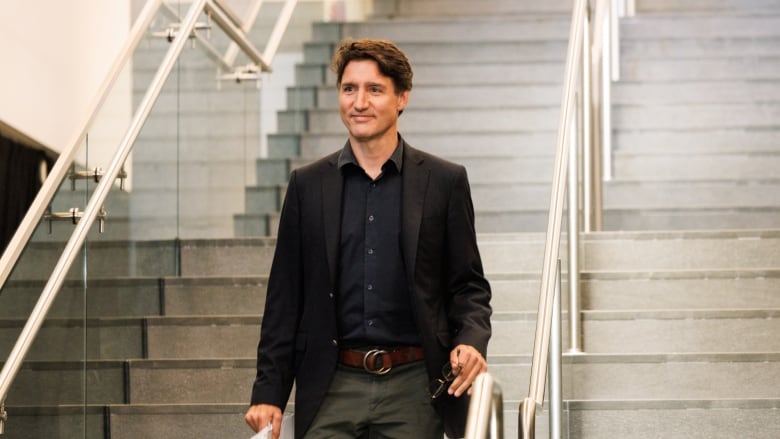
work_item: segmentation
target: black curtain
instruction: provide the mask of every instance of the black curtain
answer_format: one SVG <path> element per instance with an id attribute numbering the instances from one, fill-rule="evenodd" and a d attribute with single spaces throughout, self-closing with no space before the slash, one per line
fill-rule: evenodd
<path id="1" fill-rule="evenodd" d="M 4 251 L 36 195 L 42 184 L 41 179 L 41 164 L 45 161 L 47 171 L 50 167 L 51 162 L 43 151 L 29 147 L 0 135 L 0 254 Z"/>

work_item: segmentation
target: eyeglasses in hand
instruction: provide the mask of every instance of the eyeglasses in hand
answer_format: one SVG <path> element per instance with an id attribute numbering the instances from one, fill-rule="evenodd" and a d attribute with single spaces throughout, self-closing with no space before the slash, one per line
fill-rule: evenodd
<path id="1" fill-rule="evenodd" d="M 430 381 L 428 391 L 432 400 L 435 400 L 444 394 L 448 384 L 454 380 L 458 373 L 453 370 L 449 362 L 442 366 L 441 377 Z"/>

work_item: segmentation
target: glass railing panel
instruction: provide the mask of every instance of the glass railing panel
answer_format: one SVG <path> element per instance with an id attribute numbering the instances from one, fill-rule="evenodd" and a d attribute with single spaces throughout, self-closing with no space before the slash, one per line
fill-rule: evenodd
<path id="1" fill-rule="evenodd" d="M 42 323 L 9 391 L 6 403 L 9 420 L 5 423 L 5 438 L 34 438 L 99 437 L 87 434 L 97 425 L 102 433 L 102 420 L 88 414 L 86 388 L 91 380 L 87 372 L 86 317 L 85 246 L 78 246 L 72 267 L 65 276 L 61 292 L 53 303 L 46 318 Z M 58 261 L 74 228 L 73 219 L 83 212 L 86 200 L 91 190 L 87 181 L 76 181 L 74 187 L 67 178 L 51 203 L 47 217 L 38 224 L 31 241 L 24 250 L 16 266 L 0 292 L 0 359 L 6 364 Z M 84 169 L 92 166 L 88 159 L 89 143 L 85 137 L 79 146 L 79 155 L 85 159 L 77 166 Z"/>
<path id="2" fill-rule="evenodd" d="M 9 418 L 5 424 L 4 438 L 104 438 L 107 434 L 106 406 L 110 404 L 122 404 L 128 401 L 124 360 L 144 357 L 140 316 L 159 312 L 159 296 L 155 294 L 153 310 L 141 297 L 150 295 L 149 282 L 124 282 L 132 276 L 153 276 L 154 294 L 158 291 L 157 277 L 175 273 L 175 260 L 170 238 L 166 246 L 151 248 L 147 243 L 134 241 L 128 220 L 133 186 L 131 160 L 127 160 L 127 180 L 115 182 L 103 206 L 104 210 L 86 234 L 86 241 L 74 250 L 74 261 L 67 271 L 58 294 L 50 307 L 9 391 L 6 403 Z M 0 361 L 7 362 L 12 349 L 55 268 L 103 173 L 108 167 L 127 130 L 136 107 L 133 99 L 138 92 L 133 83 L 133 64 L 128 64 L 121 73 L 86 134 L 79 142 L 72 171 L 61 183 L 48 208 L 48 214 L 38 225 L 9 278 L 0 291 Z M 165 51 L 149 56 L 148 62 L 158 65 Z M 139 48 L 151 46 L 155 39 L 150 31 Z M 145 90 L 152 75 L 140 79 Z M 125 315 L 135 316 L 135 320 L 126 319 Z M 167 255 L 170 263 L 163 262 Z M 175 218 L 175 208 L 170 215 Z"/>
<path id="3" fill-rule="evenodd" d="M 166 403 L 172 400 L 137 393 L 138 371 L 156 362 L 174 360 L 164 351 L 175 346 L 151 333 L 148 321 L 166 322 L 165 281 L 180 274 L 179 241 L 275 234 L 273 216 L 278 210 L 290 169 L 297 165 L 306 109 L 316 103 L 316 86 L 287 93 L 296 83 L 296 66 L 304 61 L 303 42 L 311 39 L 312 21 L 322 17 L 322 4 L 300 3 L 274 60 L 274 74 L 260 74 L 260 83 L 245 78 L 240 82 L 218 76 L 223 73 L 198 45 L 187 45 L 163 87 L 123 169 L 128 178 L 114 182 L 106 199 L 103 228 L 96 219 L 76 258 L 7 399 L 9 418 L 4 427 L 8 438 L 102 438 L 134 416 L 134 403 Z M 172 20 L 160 11 L 82 143 L 73 170 L 84 173 L 107 168 L 170 44 L 163 36 Z M 0 359 L 5 360 L 73 231 L 75 224 L 61 221 L 41 222 L 0 295 Z M 99 181 L 88 179 L 65 179 L 50 205 L 52 213 L 67 212 L 74 207 L 83 212 Z M 282 4 L 267 2 L 250 37 L 261 53 Z M 223 32 L 212 22 L 209 42 L 223 54 L 229 43 Z M 240 363 L 253 355 L 254 346 L 248 346 L 247 353 L 237 353 L 227 361 Z M 225 398 L 233 407 L 246 406 L 245 394 Z M 190 3 L 178 1 L 171 6 L 184 16 Z M 110 407 L 126 407 L 128 411 L 112 419 Z M 236 65 L 248 64 L 247 58 L 239 53 Z M 199 21 L 208 25 L 210 20 L 202 14 Z"/>

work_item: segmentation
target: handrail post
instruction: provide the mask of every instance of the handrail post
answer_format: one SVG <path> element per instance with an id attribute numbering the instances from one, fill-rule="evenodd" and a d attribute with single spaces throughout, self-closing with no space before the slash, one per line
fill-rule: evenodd
<path id="1" fill-rule="evenodd" d="M 600 32 L 602 37 L 600 78 L 601 96 L 600 101 L 601 105 L 600 120 L 600 148 L 602 156 L 602 179 L 609 182 L 612 178 L 612 135 L 611 112 L 611 83 L 619 73 L 619 68 L 615 69 L 617 55 L 615 48 L 617 44 L 613 33 L 614 23 L 616 19 L 615 0 L 608 0 L 605 2 L 607 9 L 607 17 Z"/>
<path id="2" fill-rule="evenodd" d="M 599 156 L 595 132 L 594 104 L 594 80 L 591 31 L 593 11 L 588 7 L 585 16 L 583 26 L 583 48 L 581 68 L 582 82 L 582 115 L 581 119 L 582 143 L 582 163 L 581 167 L 583 188 L 582 192 L 583 198 L 582 206 L 583 218 L 582 231 L 589 232 L 601 229 L 601 214 L 602 206 L 600 182 L 600 171 Z"/>
<path id="3" fill-rule="evenodd" d="M 620 66 L 619 41 L 620 36 L 619 21 L 620 14 L 619 5 L 620 0 L 611 0 L 610 5 L 609 19 L 610 27 L 610 40 L 609 49 L 611 61 L 610 69 L 610 73 L 612 81 L 618 81 L 620 78 Z"/>
<path id="4" fill-rule="evenodd" d="M 570 349 L 574 352 L 580 352 L 579 309 L 579 242 L 580 219 L 579 200 L 579 148 L 580 144 L 579 140 L 582 136 L 582 123 L 581 116 L 583 103 L 580 99 L 577 117 L 572 117 L 570 124 L 570 130 L 576 135 L 571 135 L 569 140 L 568 203 L 568 270 L 570 341 Z"/>
<path id="5" fill-rule="evenodd" d="M 550 358 L 548 375 L 549 395 L 549 437 L 552 439 L 562 439 L 562 351 L 561 306 L 561 262 L 559 258 L 557 265 L 557 273 L 553 304 L 553 316 L 551 328 L 550 351 Z"/>

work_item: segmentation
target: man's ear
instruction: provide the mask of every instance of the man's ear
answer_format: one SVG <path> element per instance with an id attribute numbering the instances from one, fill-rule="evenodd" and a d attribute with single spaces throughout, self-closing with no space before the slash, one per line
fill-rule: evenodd
<path id="1" fill-rule="evenodd" d="M 398 95 L 398 104 L 397 108 L 399 112 L 403 111 L 406 107 L 408 104 L 409 99 L 410 95 L 410 90 L 405 90 L 407 91 L 404 91 Z"/>

